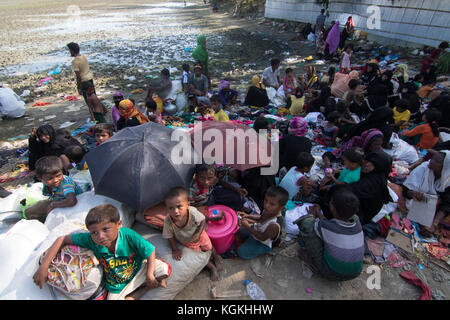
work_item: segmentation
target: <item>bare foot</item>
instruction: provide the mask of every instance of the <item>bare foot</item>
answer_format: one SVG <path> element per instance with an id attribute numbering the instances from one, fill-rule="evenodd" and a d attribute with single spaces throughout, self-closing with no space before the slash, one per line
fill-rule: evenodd
<path id="1" fill-rule="evenodd" d="M 156 278 L 156 279 L 159 283 L 161 287 L 167 288 L 167 280 L 168 276 L 167 275 L 160 277 Z"/>
<path id="2" fill-rule="evenodd" d="M 211 261 L 207 264 L 207 266 L 211 272 L 211 280 L 214 281 L 219 281 L 220 279 L 220 277 L 218 273 L 217 269 Z"/>
<path id="3" fill-rule="evenodd" d="M 213 257 L 214 263 L 217 269 L 217 271 L 222 271 L 224 270 L 222 260 L 220 256 L 216 253 L 212 255 L 214 256 Z"/>

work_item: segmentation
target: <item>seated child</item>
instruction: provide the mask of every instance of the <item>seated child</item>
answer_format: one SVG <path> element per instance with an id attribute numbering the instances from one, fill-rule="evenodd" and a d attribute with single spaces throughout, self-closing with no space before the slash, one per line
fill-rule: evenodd
<path id="1" fill-rule="evenodd" d="M 403 135 L 407 137 L 411 137 L 420 136 L 420 140 L 416 147 L 423 149 L 430 149 L 434 147 L 438 143 L 440 135 L 438 128 L 439 128 L 438 121 L 441 121 L 442 114 L 439 110 L 431 108 L 425 111 L 422 117 L 424 123 L 414 127 L 410 130 L 404 130 Z"/>
<path id="2" fill-rule="evenodd" d="M 411 113 L 409 109 L 408 111 L 409 105 L 409 104 L 408 100 L 404 99 L 400 99 L 395 102 L 395 106 L 393 109 L 394 114 L 393 117 L 394 123 L 392 126 L 396 131 L 405 129 L 406 126 L 410 119 Z"/>
<path id="3" fill-rule="evenodd" d="M 114 104 L 111 109 L 111 114 L 113 123 L 115 130 L 117 127 L 117 122 L 120 118 L 119 105 L 122 100 L 124 100 L 124 97 L 122 93 L 120 92 L 115 92 L 113 96 L 113 100 Z"/>
<path id="4" fill-rule="evenodd" d="M 177 247 L 177 241 L 184 246 L 198 252 L 204 252 L 212 250 L 211 261 L 206 265 L 211 271 L 211 280 L 218 281 L 219 277 L 218 271 L 223 270 L 221 259 L 214 249 L 205 229 L 206 227 L 206 221 L 205 216 L 194 207 L 189 206 L 188 195 L 187 191 L 181 187 L 175 187 L 169 191 L 165 198 L 165 203 L 168 210 L 168 214 L 164 221 L 164 225 L 162 234 L 163 238 L 168 239 L 172 252 L 173 258 L 178 261 L 182 259 L 183 252 Z"/>
<path id="5" fill-rule="evenodd" d="M 213 95 L 210 99 L 212 110 L 213 108 L 214 114 L 214 120 L 217 121 L 229 121 L 229 118 L 227 114 L 223 109 L 221 104 L 221 100 L 219 96 L 217 95 Z"/>
<path id="6" fill-rule="evenodd" d="M 345 188 L 337 188 L 332 194 L 330 202 L 330 210 L 334 218 L 330 220 L 326 219 L 320 211 L 320 206 L 316 205 L 309 208 L 308 215 L 303 216 L 294 222 L 299 226 L 300 232 L 298 240 L 301 248 L 299 252 L 300 258 L 306 261 L 316 271 L 322 276 L 330 280 L 338 281 L 349 280 L 358 277 L 363 269 L 364 247 L 364 234 L 357 214 L 359 207 L 359 199 L 352 193 Z"/>
<path id="7" fill-rule="evenodd" d="M 238 211 L 239 217 L 238 223 L 241 228 L 236 235 L 237 241 L 244 241 L 237 249 L 237 255 L 243 259 L 252 259 L 272 251 L 281 241 L 283 218 L 281 213 L 289 199 L 289 195 L 286 190 L 279 186 L 270 186 L 266 192 L 264 202 L 264 209 L 262 215 L 250 215 Z"/>
<path id="8" fill-rule="evenodd" d="M 244 197 L 247 196 L 247 190 L 243 188 L 239 189 L 232 185 L 216 177 L 216 164 L 197 164 L 196 166 L 194 178 L 189 189 L 189 199 L 190 205 L 197 208 L 206 215 L 206 221 L 216 221 L 222 219 L 223 216 L 212 218 L 205 214 L 205 206 L 211 206 L 215 204 L 223 204 L 237 211 L 241 210 L 244 203 Z"/>
<path id="9" fill-rule="evenodd" d="M 352 147 L 352 148 L 345 150 L 342 155 L 342 159 L 344 163 L 344 169 L 340 173 L 338 179 L 331 173 L 327 174 L 327 177 L 336 184 L 349 184 L 360 180 L 361 170 L 363 164 L 364 158 L 364 151 L 360 148 L 356 147 Z M 323 182 L 328 179 L 323 179 L 322 183 Z"/>
<path id="10" fill-rule="evenodd" d="M 430 80 L 425 81 L 423 85 L 420 89 L 417 90 L 417 95 L 422 99 L 428 98 L 429 94 L 435 89 L 436 80 L 432 79 L 428 79 Z"/>
<path id="11" fill-rule="evenodd" d="M 89 112 L 90 112 L 91 119 L 96 121 L 98 123 L 105 123 L 106 121 L 104 117 L 105 113 L 106 115 L 106 110 L 100 101 L 95 92 L 95 90 L 94 86 L 91 82 L 85 81 L 86 82 L 82 82 L 81 86 L 83 91 L 86 92 Z"/>
<path id="12" fill-rule="evenodd" d="M 42 289 L 43 284 L 47 278 L 48 270 L 52 260 L 64 245 L 74 245 L 92 250 L 103 267 L 106 280 L 106 288 L 108 292 L 107 300 L 132 300 L 139 299 L 150 289 L 162 286 L 167 287 L 167 279 L 171 273 L 171 265 L 155 257 L 155 247 L 132 229 L 121 227 L 122 223 L 118 209 L 110 204 L 102 204 L 91 209 L 86 216 L 85 223 L 89 233 L 76 233 L 59 237 L 48 250 L 39 268 L 33 276 L 34 282 Z"/>
<path id="13" fill-rule="evenodd" d="M 103 124 L 97 124 L 94 128 L 94 134 L 96 141 L 96 146 L 100 145 L 101 144 L 106 141 L 113 136 L 113 133 L 114 129 L 113 125 L 105 123 L 101 123 Z"/>
<path id="14" fill-rule="evenodd" d="M 296 88 L 296 82 L 295 77 L 293 73 L 293 69 L 291 68 L 287 68 L 285 72 L 286 74 L 284 78 L 283 79 L 283 86 L 284 92 L 286 99 L 290 97 L 295 92 Z"/>
<path id="15" fill-rule="evenodd" d="M 183 91 L 187 97 L 189 94 L 189 79 L 191 76 L 190 68 L 189 64 L 186 63 L 182 65 L 182 71 L 183 69 L 182 76 L 182 85 Z"/>
<path id="16" fill-rule="evenodd" d="M 349 105 L 347 104 L 342 100 L 340 100 L 336 105 L 336 111 L 339 112 L 340 116 L 340 124 L 338 132 L 337 137 L 342 138 L 346 136 L 348 132 L 351 128 L 353 126 L 357 123 L 350 113 Z"/>
<path id="17" fill-rule="evenodd" d="M 50 196 L 50 200 L 43 200 L 30 207 L 25 210 L 25 215 L 27 219 L 36 219 L 44 223 L 47 216 L 54 208 L 71 207 L 76 205 L 77 203 L 76 195 L 82 193 L 81 188 L 68 176 L 63 175 L 63 164 L 60 158 L 55 156 L 47 156 L 40 159 L 36 162 L 36 176 L 44 185 L 42 191 L 43 195 Z"/>
<path id="18" fill-rule="evenodd" d="M 163 124 L 161 112 L 157 109 L 157 105 L 155 101 L 151 98 L 148 98 L 145 103 L 147 112 L 146 113 L 147 116 L 150 121 L 153 122 L 161 124 Z"/>
<path id="19" fill-rule="evenodd" d="M 336 140 L 339 129 L 340 124 L 341 114 L 337 111 L 333 111 L 328 115 L 327 120 L 321 128 L 321 131 L 316 138 L 317 142 L 325 146 L 331 147 L 332 146 L 336 146 Z"/>
<path id="20" fill-rule="evenodd" d="M 67 171 L 75 167 L 78 170 L 87 170 L 88 168 L 86 161 L 84 159 L 86 152 L 83 147 L 76 145 L 73 145 L 66 147 L 64 151 L 64 154 L 60 156 L 60 157 L 63 162 L 63 164 L 65 172 L 69 172 Z"/>
<path id="21" fill-rule="evenodd" d="M 301 152 L 296 159 L 296 165 L 291 168 L 286 174 L 280 182 L 280 186 L 288 192 L 290 201 L 296 195 L 300 192 L 304 192 L 308 195 L 311 191 L 309 185 L 309 181 L 304 174 L 310 172 L 311 169 L 315 161 L 314 157 L 310 153 L 306 152 Z"/>

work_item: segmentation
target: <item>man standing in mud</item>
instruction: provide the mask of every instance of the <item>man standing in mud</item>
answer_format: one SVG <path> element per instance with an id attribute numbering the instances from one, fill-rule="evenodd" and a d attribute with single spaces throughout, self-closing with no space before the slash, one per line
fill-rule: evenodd
<path id="1" fill-rule="evenodd" d="M 85 101 L 88 106 L 87 98 L 87 94 L 82 89 L 82 82 L 90 82 L 94 86 L 93 79 L 93 75 L 90 70 L 89 65 L 87 59 L 84 55 L 80 54 L 80 49 L 77 43 L 72 42 L 67 45 L 69 49 L 71 56 L 74 57 L 72 64 L 72 68 L 75 73 L 76 80 L 78 92 L 79 94 L 83 95 Z M 95 92 L 95 86 L 94 88 L 94 94 Z"/>

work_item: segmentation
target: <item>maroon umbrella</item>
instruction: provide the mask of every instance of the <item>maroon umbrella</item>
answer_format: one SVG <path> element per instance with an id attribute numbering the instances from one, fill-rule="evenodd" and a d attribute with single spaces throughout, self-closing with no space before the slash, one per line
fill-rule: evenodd
<path id="1" fill-rule="evenodd" d="M 266 136 L 259 134 L 252 128 L 246 125 L 237 122 L 229 121 L 206 121 L 202 122 L 198 122 L 190 132 L 191 136 L 191 140 L 195 151 L 202 156 L 204 161 L 213 161 L 217 164 L 222 164 L 242 171 L 252 168 L 270 165 L 272 157 L 270 141 Z"/>

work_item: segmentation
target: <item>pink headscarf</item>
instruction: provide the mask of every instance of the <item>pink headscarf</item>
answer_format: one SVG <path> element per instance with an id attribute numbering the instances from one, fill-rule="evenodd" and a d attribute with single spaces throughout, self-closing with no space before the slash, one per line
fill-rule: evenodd
<path id="1" fill-rule="evenodd" d="M 307 133 L 308 129 L 307 124 L 303 117 L 295 117 L 291 119 L 289 124 L 288 133 L 297 136 L 303 136 Z"/>
<path id="2" fill-rule="evenodd" d="M 336 21 L 334 25 L 328 34 L 326 41 L 327 44 L 328 42 L 329 48 L 329 53 L 332 54 L 337 48 L 339 44 L 340 40 L 340 36 L 339 21 Z"/>
<path id="3" fill-rule="evenodd" d="M 334 81 L 331 86 L 331 93 L 336 97 L 341 99 L 347 90 L 349 90 L 348 84 L 351 79 L 359 79 L 359 72 L 354 70 L 349 73 L 350 74 L 336 73 L 334 80 Z"/>

